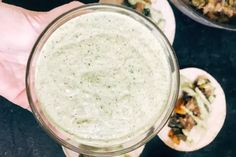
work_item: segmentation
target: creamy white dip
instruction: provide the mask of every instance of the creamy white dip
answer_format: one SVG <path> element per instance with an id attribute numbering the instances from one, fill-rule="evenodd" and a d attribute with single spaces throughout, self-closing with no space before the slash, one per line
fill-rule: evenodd
<path id="1" fill-rule="evenodd" d="M 144 25 L 125 15 L 109 12 L 91 12 L 73 19 L 60 26 L 50 37 L 45 44 L 36 66 L 35 83 L 36 92 L 39 102 L 47 116 L 54 125 L 72 135 L 74 139 L 81 143 L 96 146 L 108 146 L 129 140 L 145 132 L 157 121 L 165 106 L 168 98 L 170 85 L 170 66 L 163 47 L 153 34 Z"/>

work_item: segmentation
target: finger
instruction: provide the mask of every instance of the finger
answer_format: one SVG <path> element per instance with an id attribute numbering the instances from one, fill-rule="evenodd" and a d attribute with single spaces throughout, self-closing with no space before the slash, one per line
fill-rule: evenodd
<path id="1" fill-rule="evenodd" d="M 24 79 L 25 71 L 25 67 L 24 65 L 13 62 L 10 62 L 1 58 L 1 54 L 2 55 L 0 52 L 0 85 L 1 83 L 0 90 L 0 94 L 9 100 L 18 105 L 29 110 L 29 107 L 26 95 L 24 91 L 25 89 Z"/>

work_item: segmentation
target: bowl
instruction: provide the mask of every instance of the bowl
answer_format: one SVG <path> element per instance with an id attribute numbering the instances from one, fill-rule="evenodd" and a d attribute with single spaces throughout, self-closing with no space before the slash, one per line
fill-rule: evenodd
<path id="1" fill-rule="evenodd" d="M 231 20 L 228 21 L 230 22 L 218 22 L 214 20 L 212 20 L 206 16 L 201 13 L 201 12 L 197 10 L 192 6 L 190 4 L 188 0 L 170 0 L 174 6 L 178 9 L 184 14 L 197 22 L 198 22 L 204 25 L 216 28 L 218 28 L 232 31 L 236 31 L 236 21 L 235 19 Z"/>
<path id="2" fill-rule="evenodd" d="M 143 145 L 155 136 L 161 129 L 165 124 L 170 116 L 175 104 L 178 95 L 179 87 L 179 69 L 176 56 L 169 42 L 165 36 L 154 23 L 153 23 L 145 17 L 138 13 L 130 9 L 126 8 L 122 6 L 118 6 L 106 4 L 91 4 L 89 5 L 85 5 L 71 10 L 65 13 L 57 18 L 45 29 L 36 42 L 33 48 L 27 63 L 26 78 L 26 88 L 28 100 L 33 113 L 38 122 L 39 122 L 45 131 L 55 140 L 60 144 L 75 152 L 88 155 L 95 156 L 113 156 L 123 154 L 131 151 Z M 170 85 L 169 90 L 168 99 L 163 108 L 161 114 L 153 126 L 152 126 L 138 137 L 131 138 L 127 141 L 115 145 L 107 146 L 94 146 L 87 144 L 82 143 L 77 141 L 73 136 L 53 122 L 44 111 L 40 103 L 36 93 L 35 84 L 35 73 L 38 59 L 42 51 L 41 51 L 44 45 L 52 34 L 65 23 L 79 16 L 91 13 L 104 12 L 109 12 L 121 14 L 129 17 L 133 19 L 146 27 L 150 31 L 154 34 L 156 39 L 158 40 L 165 51 L 164 56 L 166 57 L 166 61 L 169 65 Z"/>

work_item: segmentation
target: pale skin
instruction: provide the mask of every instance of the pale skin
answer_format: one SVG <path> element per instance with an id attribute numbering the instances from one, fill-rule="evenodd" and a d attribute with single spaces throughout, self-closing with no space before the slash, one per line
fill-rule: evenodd
<path id="1" fill-rule="evenodd" d="M 83 5 L 79 2 L 72 2 L 54 9 L 48 12 L 37 12 L 31 11 L 18 7 L 11 5 L 5 4 L 0 1 L 0 62 L 0 95 L 6 98 L 10 101 L 26 109 L 30 110 L 29 104 L 27 98 L 25 88 L 25 78 L 26 66 L 29 55 L 34 44 L 40 34 L 48 24 L 58 16 L 67 11 L 71 9 Z"/>

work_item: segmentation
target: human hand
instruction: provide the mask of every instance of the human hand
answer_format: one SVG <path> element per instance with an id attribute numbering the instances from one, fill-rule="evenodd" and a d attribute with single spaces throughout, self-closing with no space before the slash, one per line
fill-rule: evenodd
<path id="1" fill-rule="evenodd" d="M 47 25 L 54 19 L 61 14 L 71 9 L 83 5 L 79 2 L 72 2 L 54 9 L 48 12 L 37 12 L 31 11 L 18 7 L 6 4 L 0 1 L 0 64 L 0 95 L 6 98 L 10 101 L 26 109 L 30 110 L 26 94 L 25 87 L 25 79 L 26 65 L 28 57 L 35 42 L 40 34 Z"/>

